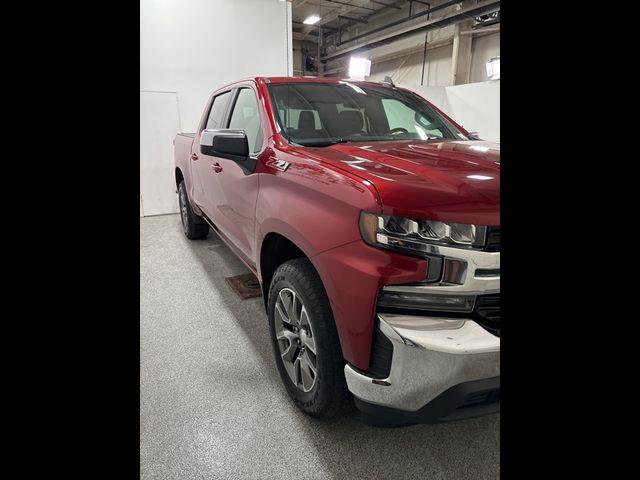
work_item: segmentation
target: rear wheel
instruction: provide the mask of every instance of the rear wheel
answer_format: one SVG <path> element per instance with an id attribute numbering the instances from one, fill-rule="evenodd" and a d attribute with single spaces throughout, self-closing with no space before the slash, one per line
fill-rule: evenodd
<path id="1" fill-rule="evenodd" d="M 318 274 L 307 259 L 295 259 L 284 263 L 274 273 L 269 292 L 269 303 L 268 308 L 271 337 L 276 364 L 283 382 L 294 403 L 304 412 L 315 417 L 333 417 L 349 401 L 343 369 L 344 363 L 334 320 L 327 296 Z"/>
<path id="2" fill-rule="evenodd" d="M 188 198 L 186 188 L 184 181 L 181 181 L 178 190 L 180 212 L 183 230 L 187 238 L 192 239 L 200 239 L 206 237 L 210 228 L 203 218 L 195 214 L 193 211 Z"/>

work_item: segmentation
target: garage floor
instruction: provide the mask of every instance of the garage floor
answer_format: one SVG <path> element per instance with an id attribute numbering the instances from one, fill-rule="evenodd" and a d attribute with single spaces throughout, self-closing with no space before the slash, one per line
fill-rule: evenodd
<path id="1" fill-rule="evenodd" d="M 378 429 L 361 424 L 356 409 L 350 417 L 329 425 L 307 417 L 293 406 L 280 382 L 272 357 L 265 313 L 260 298 L 240 301 L 223 278 L 246 272 L 246 268 L 212 232 L 202 241 L 189 241 L 183 236 L 179 215 L 140 218 L 141 245 L 140 392 L 140 447 L 141 479 L 264 479 L 431 478 L 482 479 L 499 477 L 499 415 L 433 426 L 422 425 L 393 429 Z"/>

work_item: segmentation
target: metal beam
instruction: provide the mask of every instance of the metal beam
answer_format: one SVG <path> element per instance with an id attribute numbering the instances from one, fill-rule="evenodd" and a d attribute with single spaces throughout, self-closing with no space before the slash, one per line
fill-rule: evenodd
<path id="1" fill-rule="evenodd" d="M 461 31 L 460 34 L 463 35 L 473 35 L 485 33 L 490 33 L 499 32 L 500 30 L 500 26 L 495 26 L 497 27 L 488 27 L 476 29 Z"/>
<path id="2" fill-rule="evenodd" d="M 380 55 L 374 55 L 368 56 L 369 59 L 377 63 L 384 62 L 409 55 L 413 55 L 424 52 L 424 44 L 405 48 L 401 50 L 397 50 L 392 52 Z M 427 44 L 427 49 L 428 51 L 451 45 L 453 42 L 453 36 L 434 42 Z"/>
<path id="3" fill-rule="evenodd" d="M 438 10 L 450 7 L 459 3 L 459 0 L 451 0 L 439 5 L 414 14 L 406 18 L 397 20 L 390 23 L 350 38 L 343 43 L 349 43 L 361 38 L 374 34 L 405 23 L 419 18 L 426 15 L 428 20 L 431 13 Z"/>
<path id="4" fill-rule="evenodd" d="M 346 14 L 358 8 L 358 5 L 349 4 L 348 6 L 344 6 L 331 10 L 328 14 L 323 14 L 321 19 L 318 23 L 319 25 L 323 25 L 327 23 L 331 22 L 337 19 L 339 14 L 340 15 Z"/>
<path id="5" fill-rule="evenodd" d="M 368 21 L 363 19 L 353 17 L 342 15 L 338 15 L 338 18 L 343 19 L 350 20 L 356 22 L 367 24 L 368 24 Z"/>
<path id="6" fill-rule="evenodd" d="M 372 48 L 372 44 L 413 34 L 420 31 L 433 30 L 465 21 L 474 16 L 484 13 L 489 13 L 500 9 L 500 0 L 487 0 L 487 1 L 467 7 L 461 9 L 450 13 L 440 18 L 428 20 L 423 23 L 415 23 L 399 29 L 386 27 L 381 31 L 376 34 L 368 33 L 363 35 L 367 38 L 363 40 L 338 49 L 322 57 L 322 61 L 324 61 L 345 55 L 354 50 L 365 48 Z M 420 12 L 418 15 L 424 14 Z"/>
<path id="7" fill-rule="evenodd" d="M 397 8 L 401 9 L 403 7 L 397 7 L 397 4 L 403 0 L 397 0 L 392 4 L 387 4 L 374 12 L 369 14 L 362 17 L 364 20 L 368 20 L 375 16 L 386 13 L 393 8 Z M 347 32 L 349 28 L 355 25 L 358 22 L 348 22 L 344 25 L 342 25 L 342 29 Z M 340 45 L 342 43 L 339 39 L 336 45 Z M 409 8 L 409 16 L 411 16 L 411 11 L 410 13 L 411 8 Z M 382 4 L 381 1 L 377 3 Z"/>
<path id="8" fill-rule="evenodd" d="M 335 12 L 347 12 L 354 8 L 352 7 L 339 7 L 332 9 L 326 14 L 322 15 L 321 19 L 316 24 L 312 25 L 303 24 L 303 34 L 305 37 L 298 39 L 304 40 L 314 31 L 313 28 L 316 28 L 334 20 L 336 16 Z M 295 9 L 300 7 L 308 3 L 312 5 L 320 5 L 322 10 L 322 0 L 320 0 L 320 4 L 311 4 L 309 0 L 286 0 L 292 3 L 292 10 L 295 11 Z M 337 31 L 337 29 L 328 27 L 323 27 L 331 30 L 332 31 Z M 302 24 L 302 22 L 293 21 L 294 24 Z M 319 39 L 315 38 L 313 42 L 317 43 Z M 315 31 L 320 32 L 320 29 Z"/>
<path id="9" fill-rule="evenodd" d="M 291 38 L 292 38 L 295 40 L 306 40 L 307 36 L 307 34 L 306 33 L 298 32 L 292 32 L 291 34 Z"/>
<path id="10" fill-rule="evenodd" d="M 307 24 L 303 24 L 303 22 L 296 21 L 292 21 L 293 24 L 298 24 L 308 28 L 309 29 L 315 29 L 319 28 L 319 24 L 313 24 L 311 25 Z M 337 31 L 338 29 L 334 27 L 323 25 L 322 24 L 322 29 L 324 30 Z"/>
<path id="11" fill-rule="evenodd" d="M 381 5 L 399 10 L 402 8 L 394 4 L 390 4 L 386 3 L 376 0 L 370 0 L 371 3 L 373 3 Z M 373 11 L 377 11 L 379 10 L 375 10 Z"/>
<path id="12" fill-rule="evenodd" d="M 367 7 L 352 4 L 339 1 L 335 0 L 326 0 L 326 1 L 339 4 L 362 9 L 371 11 L 375 12 L 378 10 Z M 372 3 L 376 3 L 378 2 L 374 2 Z"/>

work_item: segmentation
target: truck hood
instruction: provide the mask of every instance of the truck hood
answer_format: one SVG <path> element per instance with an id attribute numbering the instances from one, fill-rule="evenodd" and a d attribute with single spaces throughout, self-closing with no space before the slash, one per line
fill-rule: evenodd
<path id="1" fill-rule="evenodd" d="M 490 225 L 500 225 L 500 144 L 483 141 L 448 141 L 409 141 L 344 143 L 322 148 L 305 148 L 306 153 L 320 161 L 329 163 L 371 182 L 378 192 L 383 206 L 383 213 L 420 219 L 429 219 L 460 223 L 470 223 Z"/>

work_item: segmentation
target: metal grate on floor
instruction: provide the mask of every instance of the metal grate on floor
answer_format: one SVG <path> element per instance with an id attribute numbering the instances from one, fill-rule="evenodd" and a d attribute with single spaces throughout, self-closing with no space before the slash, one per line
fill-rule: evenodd
<path id="1" fill-rule="evenodd" d="M 259 283 L 256 277 L 250 273 L 239 275 L 232 277 L 226 277 L 225 279 L 231 288 L 238 296 L 241 300 L 258 297 L 262 295 Z"/>

